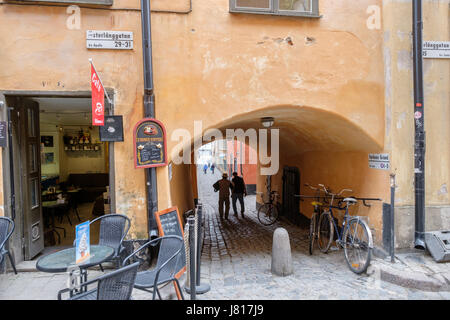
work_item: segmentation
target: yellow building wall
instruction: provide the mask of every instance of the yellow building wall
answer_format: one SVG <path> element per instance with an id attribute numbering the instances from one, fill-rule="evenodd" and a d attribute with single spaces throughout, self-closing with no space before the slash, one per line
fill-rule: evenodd
<path id="1" fill-rule="evenodd" d="M 292 138 L 288 145 L 296 144 L 296 139 L 306 146 L 311 132 L 316 132 L 311 141 L 323 151 L 336 141 L 327 137 L 327 129 L 321 125 L 326 122 L 336 132 L 350 124 L 367 141 L 368 149 L 378 152 L 383 149 L 385 136 L 384 93 L 383 30 L 367 28 L 368 7 L 374 5 L 381 6 L 382 0 L 346 1 L 321 0 L 320 7 L 322 18 L 314 19 L 229 13 L 229 0 L 192 0 L 192 11 L 188 13 L 152 12 L 153 58 L 156 105 L 156 117 L 164 123 L 167 129 L 169 162 L 176 151 L 177 142 L 170 139 L 174 129 L 185 128 L 192 134 L 194 120 L 203 120 L 203 128 L 226 128 L 240 125 L 241 119 L 247 115 L 247 125 L 259 123 L 259 118 L 267 112 L 277 114 L 278 106 L 289 106 L 300 111 L 311 126 L 303 132 L 290 110 L 279 115 Z M 117 212 L 127 214 L 132 220 L 131 237 L 141 238 L 147 235 L 145 179 L 143 171 L 134 169 L 132 135 L 133 127 L 143 116 L 143 83 L 141 30 L 139 0 L 115 0 L 111 11 L 81 7 L 81 29 L 69 30 L 66 26 L 69 15 L 66 7 L 13 5 L 0 1 L 0 38 L 4 44 L 0 54 L 0 89 L 5 90 L 63 91 L 90 91 L 88 58 L 92 58 L 105 86 L 114 90 L 114 113 L 124 116 L 124 142 L 115 144 L 115 167 Z M 174 195 L 189 184 L 188 169 L 173 166 L 173 178 L 169 183 L 168 168 L 157 168 L 159 210 L 174 205 L 184 209 L 189 201 L 183 196 Z M 86 50 L 86 30 L 113 30 L 134 31 L 134 49 L 130 51 Z M 190 3 L 186 0 L 167 1 L 153 0 L 154 10 L 189 12 Z M 356 135 L 350 145 L 357 149 L 364 148 Z M 333 123 L 335 118 L 346 119 L 337 123 Z"/>

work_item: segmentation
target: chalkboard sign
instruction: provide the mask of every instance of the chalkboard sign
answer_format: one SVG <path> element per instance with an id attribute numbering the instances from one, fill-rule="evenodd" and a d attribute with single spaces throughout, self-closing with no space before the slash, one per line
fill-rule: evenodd
<path id="1" fill-rule="evenodd" d="M 123 130 L 123 117 L 120 115 L 113 115 L 115 116 L 108 115 L 104 115 L 104 125 L 99 127 L 99 131 L 100 141 L 111 142 L 117 142 L 124 141 Z"/>
<path id="2" fill-rule="evenodd" d="M 1 147 L 5 148 L 7 145 L 7 122 L 5 121 L 0 121 L 0 147 Z"/>
<path id="3" fill-rule="evenodd" d="M 183 239 L 182 258 L 180 259 L 180 263 L 178 267 L 179 272 L 176 274 L 177 278 L 183 274 L 186 270 L 186 259 L 184 241 L 184 233 L 177 206 L 161 211 L 155 213 L 155 217 L 157 224 L 160 236 L 175 235 L 179 236 Z"/>
<path id="4" fill-rule="evenodd" d="M 167 152 L 166 135 L 165 129 L 162 123 L 155 119 L 147 118 L 142 120 L 135 126 L 134 133 L 134 148 L 135 168 L 148 168 L 168 165 L 166 157 Z"/>

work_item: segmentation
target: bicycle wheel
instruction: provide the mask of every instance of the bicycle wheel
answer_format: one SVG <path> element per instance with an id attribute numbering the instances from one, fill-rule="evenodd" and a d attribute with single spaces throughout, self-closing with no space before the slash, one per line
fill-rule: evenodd
<path id="1" fill-rule="evenodd" d="M 311 218 L 310 222 L 309 237 L 309 252 L 311 256 L 313 254 L 315 241 L 317 237 L 317 223 L 318 213 L 316 212 L 314 212 L 312 217 Z"/>
<path id="2" fill-rule="evenodd" d="M 334 230 L 331 216 L 329 212 L 323 212 L 320 216 L 318 224 L 318 244 L 319 248 L 323 253 L 327 253 L 331 245 L 333 238 L 334 234 Z"/>
<path id="3" fill-rule="evenodd" d="M 270 225 L 274 223 L 277 220 L 278 216 L 278 212 L 277 207 L 271 204 L 265 204 L 258 209 L 258 219 L 262 225 Z"/>
<path id="4" fill-rule="evenodd" d="M 371 251 L 370 244 L 372 241 L 372 236 L 370 230 L 364 222 L 356 218 L 349 221 L 348 225 L 345 230 L 343 236 L 343 242 L 345 257 L 350 270 L 357 274 L 360 274 L 366 271 L 369 265 L 371 257 Z"/>

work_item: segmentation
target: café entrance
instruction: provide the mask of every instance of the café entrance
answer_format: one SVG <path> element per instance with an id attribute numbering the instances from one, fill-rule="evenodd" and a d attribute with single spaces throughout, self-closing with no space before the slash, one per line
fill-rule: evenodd
<path id="1" fill-rule="evenodd" d="M 5 215 L 11 217 L 15 223 L 15 231 L 11 239 L 10 244 L 16 263 L 25 260 L 31 260 L 45 250 L 55 247 L 72 246 L 75 236 L 75 226 L 80 223 L 111 212 L 111 194 L 114 189 L 114 177 L 111 168 L 114 158 L 113 144 L 100 141 L 99 127 L 92 125 L 90 92 L 65 93 L 4 94 L 0 96 L 6 106 L 2 118 L 9 120 L 8 148 L 4 148 L 3 159 L 5 202 Z M 92 230 L 92 242 L 98 241 L 95 237 L 99 230 Z M 112 106 L 105 105 L 107 115 Z"/>

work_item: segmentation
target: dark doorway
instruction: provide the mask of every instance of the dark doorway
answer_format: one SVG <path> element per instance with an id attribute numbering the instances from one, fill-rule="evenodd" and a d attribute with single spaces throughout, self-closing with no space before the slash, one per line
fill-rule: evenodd
<path id="1" fill-rule="evenodd" d="M 298 167 L 284 167 L 283 172 L 283 194 L 282 198 L 283 204 L 283 216 L 293 223 L 299 225 L 301 221 L 300 213 L 299 208 L 299 198 L 294 196 L 300 194 L 300 173 Z"/>

